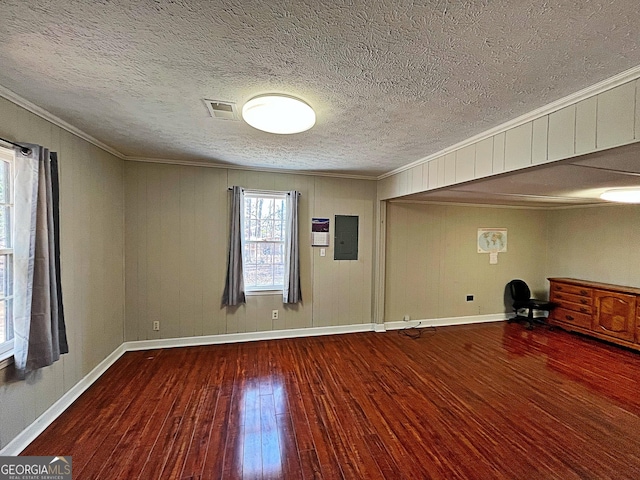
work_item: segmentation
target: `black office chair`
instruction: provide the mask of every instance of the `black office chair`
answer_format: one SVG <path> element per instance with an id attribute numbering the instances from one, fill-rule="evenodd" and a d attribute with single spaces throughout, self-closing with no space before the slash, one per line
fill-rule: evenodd
<path id="1" fill-rule="evenodd" d="M 513 301 L 512 305 L 516 314 L 515 318 L 509 320 L 510 322 L 517 319 L 525 319 L 527 322 L 527 329 L 531 330 L 534 324 L 533 311 L 538 310 L 549 312 L 557 306 L 552 302 L 531 298 L 531 292 L 527 284 L 522 280 L 516 279 L 509 282 L 507 286 Z M 528 309 L 528 315 L 525 317 L 518 315 L 518 311 L 523 309 Z"/>

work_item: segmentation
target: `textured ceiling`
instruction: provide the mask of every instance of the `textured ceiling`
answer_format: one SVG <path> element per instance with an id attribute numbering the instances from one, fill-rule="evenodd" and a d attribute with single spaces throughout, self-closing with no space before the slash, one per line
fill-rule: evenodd
<path id="1" fill-rule="evenodd" d="M 638 33 L 640 15 L 637 0 L 491 1 L 487 0 L 406 2 L 377 0 L 286 1 L 192 0 L 156 1 L 58 0 L 44 1 L 2 0 L 0 35 L 0 84 L 128 156 L 211 162 L 243 166 L 378 175 L 414 161 L 527 112 L 640 64 Z M 245 123 L 210 118 L 203 98 L 236 102 L 239 106 L 258 93 L 281 92 L 301 97 L 314 107 L 319 117 L 314 129 L 297 135 L 277 136 L 255 131 Z"/>

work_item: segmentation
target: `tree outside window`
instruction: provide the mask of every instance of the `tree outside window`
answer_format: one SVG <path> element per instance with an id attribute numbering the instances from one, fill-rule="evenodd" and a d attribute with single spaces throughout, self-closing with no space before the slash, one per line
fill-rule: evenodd
<path id="1" fill-rule="evenodd" d="M 286 193 L 272 193 L 254 192 L 245 190 L 243 235 L 244 239 L 243 264 L 245 291 L 275 290 L 282 290 L 284 284 L 286 221 Z"/>

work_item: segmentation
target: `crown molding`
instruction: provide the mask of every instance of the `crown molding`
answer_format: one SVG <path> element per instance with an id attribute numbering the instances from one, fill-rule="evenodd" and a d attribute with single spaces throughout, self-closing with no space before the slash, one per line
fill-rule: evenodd
<path id="1" fill-rule="evenodd" d="M 297 175 L 315 176 L 361 180 L 376 181 L 378 177 L 372 176 L 350 174 L 330 173 L 326 172 L 293 170 L 241 166 L 237 165 L 220 164 L 205 160 L 182 160 L 155 158 L 123 156 L 124 160 L 133 162 L 152 163 L 202 167 L 257 172 Z"/>
<path id="2" fill-rule="evenodd" d="M 374 176 L 307 171 L 247 167 L 212 163 L 205 160 L 201 161 L 180 160 L 126 156 L 115 149 L 22 97 L 0 84 L 0 96 L 78 137 L 125 161 L 181 165 L 272 173 L 328 177 L 375 181 L 384 179 L 458 150 L 546 115 L 634 80 L 640 79 L 640 64 L 614 76 L 555 101 L 537 109 L 450 146 L 437 152 L 378 176 Z"/>
<path id="3" fill-rule="evenodd" d="M 74 126 L 56 116 L 44 109 L 23 98 L 14 92 L 1 85 L 0 86 L 0 97 L 4 98 L 22 108 L 65 130 L 74 135 L 117 157 L 121 159 L 125 159 L 124 155 L 118 151 Z"/>
<path id="4" fill-rule="evenodd" d="M 535 205 L 535 206 L 495 204 L 460 202 L 430 201 L 432 200 L 413 200 L 393 199 L 388 201 L 389 203 L 402 205 L 406 204 L 413 205 L 436 206 L 459 207 L 464 207 L 500 209 L 534 210 L 549 210 L 557 207 L 551 207 Z"/>
<path id="5" fill-rule="evenodd" d="M 0 96 L 22 108 L 65 130 L 74 135 L 121 159 L 127 161 L 154 163 L 229 169 L 234 170 L 255 171 L 260 172 L 340 178 L 376 181 L 377 176 L 320 172 L 316 171 L 306 171 L 248 167 L 218 164 L 205 160 L 200 161 L 137 157 L 125 155 L 113 148 L 49 112 L 27 100 L 0 84 Z"/>
<path id="6" fill-rule="evenodd" d="M 637 207 L 637 204 L 624 203 L 620 202 L 608 202 L 604 202 L 589 204 L 572 205 L 552 206 L 548 207 L 547 210 L 570 210 L 574 209 L 595 208 L 600 208 L 619 207 L 623 206 L 632 207 Z"/>
<path id="7" fill-rule="evenodd" d="M 381 180 L 443 156 L 501 133 L 542 117 L 569 106 L 634 80 L 640 79 L 640 65 L 634 67 L 586 88 L 578 91 L 532 111 L 506 122 L 425 157 L 376 177 L 377 180 Z"/>

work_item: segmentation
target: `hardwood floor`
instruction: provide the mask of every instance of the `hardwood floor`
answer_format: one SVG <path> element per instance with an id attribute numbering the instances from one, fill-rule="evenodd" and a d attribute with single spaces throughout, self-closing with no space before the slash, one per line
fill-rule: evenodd
<path id="1" fill-rule="evenodd" d="M 346 478 L 350 479 L 497 478 L 639 478 L 640 470 L 640 354 L 575 335 L 541 328 L 529 332 L 520 325 L 500 323 L 440 328 L 414 340 L 394 332 L 369 333 L 127 353 L 33 443 L 22 454 L 27 455 L 73 455 L 74 479 L 93 479 Z"/>

